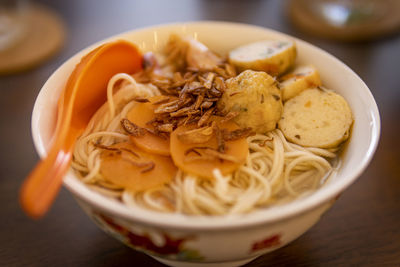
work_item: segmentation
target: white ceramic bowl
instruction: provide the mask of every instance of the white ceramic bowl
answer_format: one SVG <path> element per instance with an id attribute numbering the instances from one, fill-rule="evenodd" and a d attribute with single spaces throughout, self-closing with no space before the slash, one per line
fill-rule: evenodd
<path id="1" fill-rule="evenodd" d="M 368 165 L 376 149 L 380 132 L 380 120 L 377 106 L 367 86 L 350 68 L 328 53 L 308 43 L 281 33 L 264 28 L 241 24 L 217 22 L 196 22 L 158 26 L 126 32 L 95 44 L 81 51 L 66 62 L 53 73 L 41 90 L 34 107 L 32 118 L 32 132 L 35 145 L 40 157 L 45 156 L 55 123 L 56 105 L 58 97 L 69 75 L 82 56 L 101 43 L 116 39 L 124 39 L 134 42 L 143 51 L 156 50 L 163 46 L 171 32 L 193 35 L 219 54 L 224 54 L 231 49 L 243 44 L 264 39 L 277 39 L 290 38 L 295 40 L 298 48 L 298 63 L 311 63 L 319 70 L 324 86 L 334 90 L 340 94 L 349 102 L 355 118 L 351 139 L 345 152 L 341 157 L 342 162 L 335 176 L 324 186 L 310 196 L 279 207 L 262 210 L 250 214 L 225 217 L 191 217 L 174 214 L 165 214 L 144 210 L 131 210 L 120 203 L 106 198 L 90 190 L 76 178 L 71 171 L 65 176 L 64 185 L 74 196 L 80 205 L 98 226 L 127 245 L 144 252 L 164 263 L 175 266 L 230 266 L 241 265 L 263 254 L 288 244 L 305 232 L 318 221 L 320 217 L 346 188 L 358 178 Z"/>

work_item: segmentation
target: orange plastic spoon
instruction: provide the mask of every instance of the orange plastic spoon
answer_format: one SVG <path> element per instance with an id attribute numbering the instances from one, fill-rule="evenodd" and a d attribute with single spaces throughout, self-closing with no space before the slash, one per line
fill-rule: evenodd
<path id="1" fill-rule="evenodd" d="M 54 140 L 46 158 L 41 160 L 25 180 L 22 186 L 20 194 L 20 201 L 23 208 L 28 215 L 34 218 L 38 218 L 44 215 L 51 205 L 61 186 L 62 179 L 70 164 L 73 147 L 78 136 L 82 133 L 92 116 L 96 111 L 106 100 L 106 90 L 109 79 L 115 74 L 120 72 L 129 73 L 134 73 L 141 69 L 142 61 L 142 57 L 137 48 L 132 44 L 126 41 L 120 40 L 113 42 L 107 43 L 95 49 L 83 57 L 70 76 L 68 80 L 58 104 L 58 118 L 54 136 Z"/>

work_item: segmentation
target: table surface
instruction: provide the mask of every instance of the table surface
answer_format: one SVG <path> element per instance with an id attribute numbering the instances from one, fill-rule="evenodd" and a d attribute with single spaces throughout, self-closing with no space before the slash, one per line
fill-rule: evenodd
<path id="1" fill-rule="evenodd" d="M 35 98 L 44 82 L 61 63 L 81 49 L 96 41 L 123 31 L 167 22 L 198 20 L 222 20 L 254 24 L 274 29 L 301 38 L 326 50 L 340 59 L 356 72 L 368 85 L 379 106 L 382 122 L 382 131 L 380 143 L 373 160 L 365 172 L 342 196 L 328 213 L 308 232 L 284 248 L 258 258 L 245 266 L 298 266 L 400 266 L 400 148 L 399 144 L 400 86 L 400 34 L 373 42 L 353 44 L 328 41 L 301 33 L 292 26 L 285 15 L 285 2 L 277 0 L 261 1 L 190 0 L 184 1 L 146 0 L 130 1 L 84 0 L 59 1 L 43 0 L 37 1 L 55 9 L 63 18 L 68 30 L 68 38 L 62 51 L 41 66 L 21 74 L 0 78 L 0 134 L 0 179 L 0 266 L 163 266 L 151 258 L 128 248 L 99 230 L 81 210 L 67 191 L 63 188 L 50 212 L 42 220 L 34 221 L 26 217 L 18 205 L 18 191 L 22 181 L 38 160 L 33 144 L 30 131 L 30 118 Z"/>

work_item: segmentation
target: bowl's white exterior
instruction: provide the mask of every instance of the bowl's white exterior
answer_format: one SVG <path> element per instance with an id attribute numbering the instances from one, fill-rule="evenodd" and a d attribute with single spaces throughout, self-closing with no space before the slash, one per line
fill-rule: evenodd
<path id="1" fill-rule="evenodd" d="M 183 266 L 187 266 L 188 261 L 196 262 L 222 264 L 229 262 L 228 266 L 243 264 L 257 256 L 283 246 L 307 231 L 333 203 L 340 193 L 352 183 L 365 170 L 373 155 L 378 143 L 380 131 L 380 120 L 378 110 L 372 95 L 362 80 L 347 66 L 326 52 L 305 42 L 281 33 L 259 27 L 241 24 L 217 22 L 196 22 L 152 27 L 124 33 L 99 42 L 81 51 L 61 66 L 47 81 L 38 95 L 32 115 L 32 133 L 36 148 L 41 157 L 46 156 L 46 150 L 50 143 L 55 123 L 57 99 L 69 75 L 82 56 L 95 47 L 110 40 L 125 39 L 134 42 L 142 51 L 157 50 L 163 46 L 171 32 L 190 35 L 202 41 L 213 50 L 222 54 L 239 45 L 263 39 L 278 39 L 289 38 L 295 40 L 298 50 L 297 63 L 313 64 L 319 71 L 324 86 L 339 93 L 348 101 L 353 112 L 355 122 L 353 126 L 351 139 L 345 152 L 342 156 L 342 162 L 333 178 L 321 189 L 309 196 L 280 207 L 275 207 L 240 216 L 196 218 L 175 214 L 163 214 L 140 209 L 132 211 L 120 203 L 106 198 L 90 190 L 79 181 L 71 171 L 65 177 L 64 184 L 76 198 L 81 206 L 98 225 L 125 243 L 156 257 L 165 263 L 179 266 L 179 262 L 185 262 Z M 170 248 L 166 254 L 163 245 L 166 240 L 177 243 L 176 249 Z M 127 241 L 129 236 L 136 242 Z"/>
<path id="2" fill-rule="evenodd" d="M 282 247 L 295 239 L 305 232 L 319 220 L 321 216 L 335 201 L 329 201 L 303 213 L 277 221 L 264 223 L 250 227 L 219 229 L 209 229 L 205 230 L 173 228 L 144 224 L 121 217 L 102 209 L 95 208 L 86 201 L 76 196 L 77 201 L 83 209 L 96 224 L 107 233 L 129 246 L 137 250 L 142 251 L 169 265 L 176 266 L 192 266 L 197 266 L 196 262 L 207 263 L 217 266 L 238 266 L 244 264 L 258 256 Z"/>

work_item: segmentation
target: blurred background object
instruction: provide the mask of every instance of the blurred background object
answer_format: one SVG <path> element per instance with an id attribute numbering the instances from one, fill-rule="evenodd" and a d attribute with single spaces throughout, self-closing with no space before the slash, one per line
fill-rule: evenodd
<path id="1" fill-rule="evenodd" d="M 26 29 L 26 14 L 28 2 L 25 0 L 1 0 L 0 3 L 0 52 L 5 50 L 19 41 L 24 34 Z"/>
<path id="2" fill-rule="evenodd" d="M 0 75 L 9 74 L 29 69 L 41 63 L 50 57 L 62 47 L 65 37 L 65 28 L 59 15 L 52 10 L 46 7 L 27 0 L 0 0 Z"/>
<path id="3" fill-rule="evenodd" d="M 289 16 L 294 24 L 300 29 L 306 32 L 323 37 L 345 41 L 364 41 L 379 38 L 395 32 L 400 29 L 400 0 L 291 0 L 288 9 Z"/>

